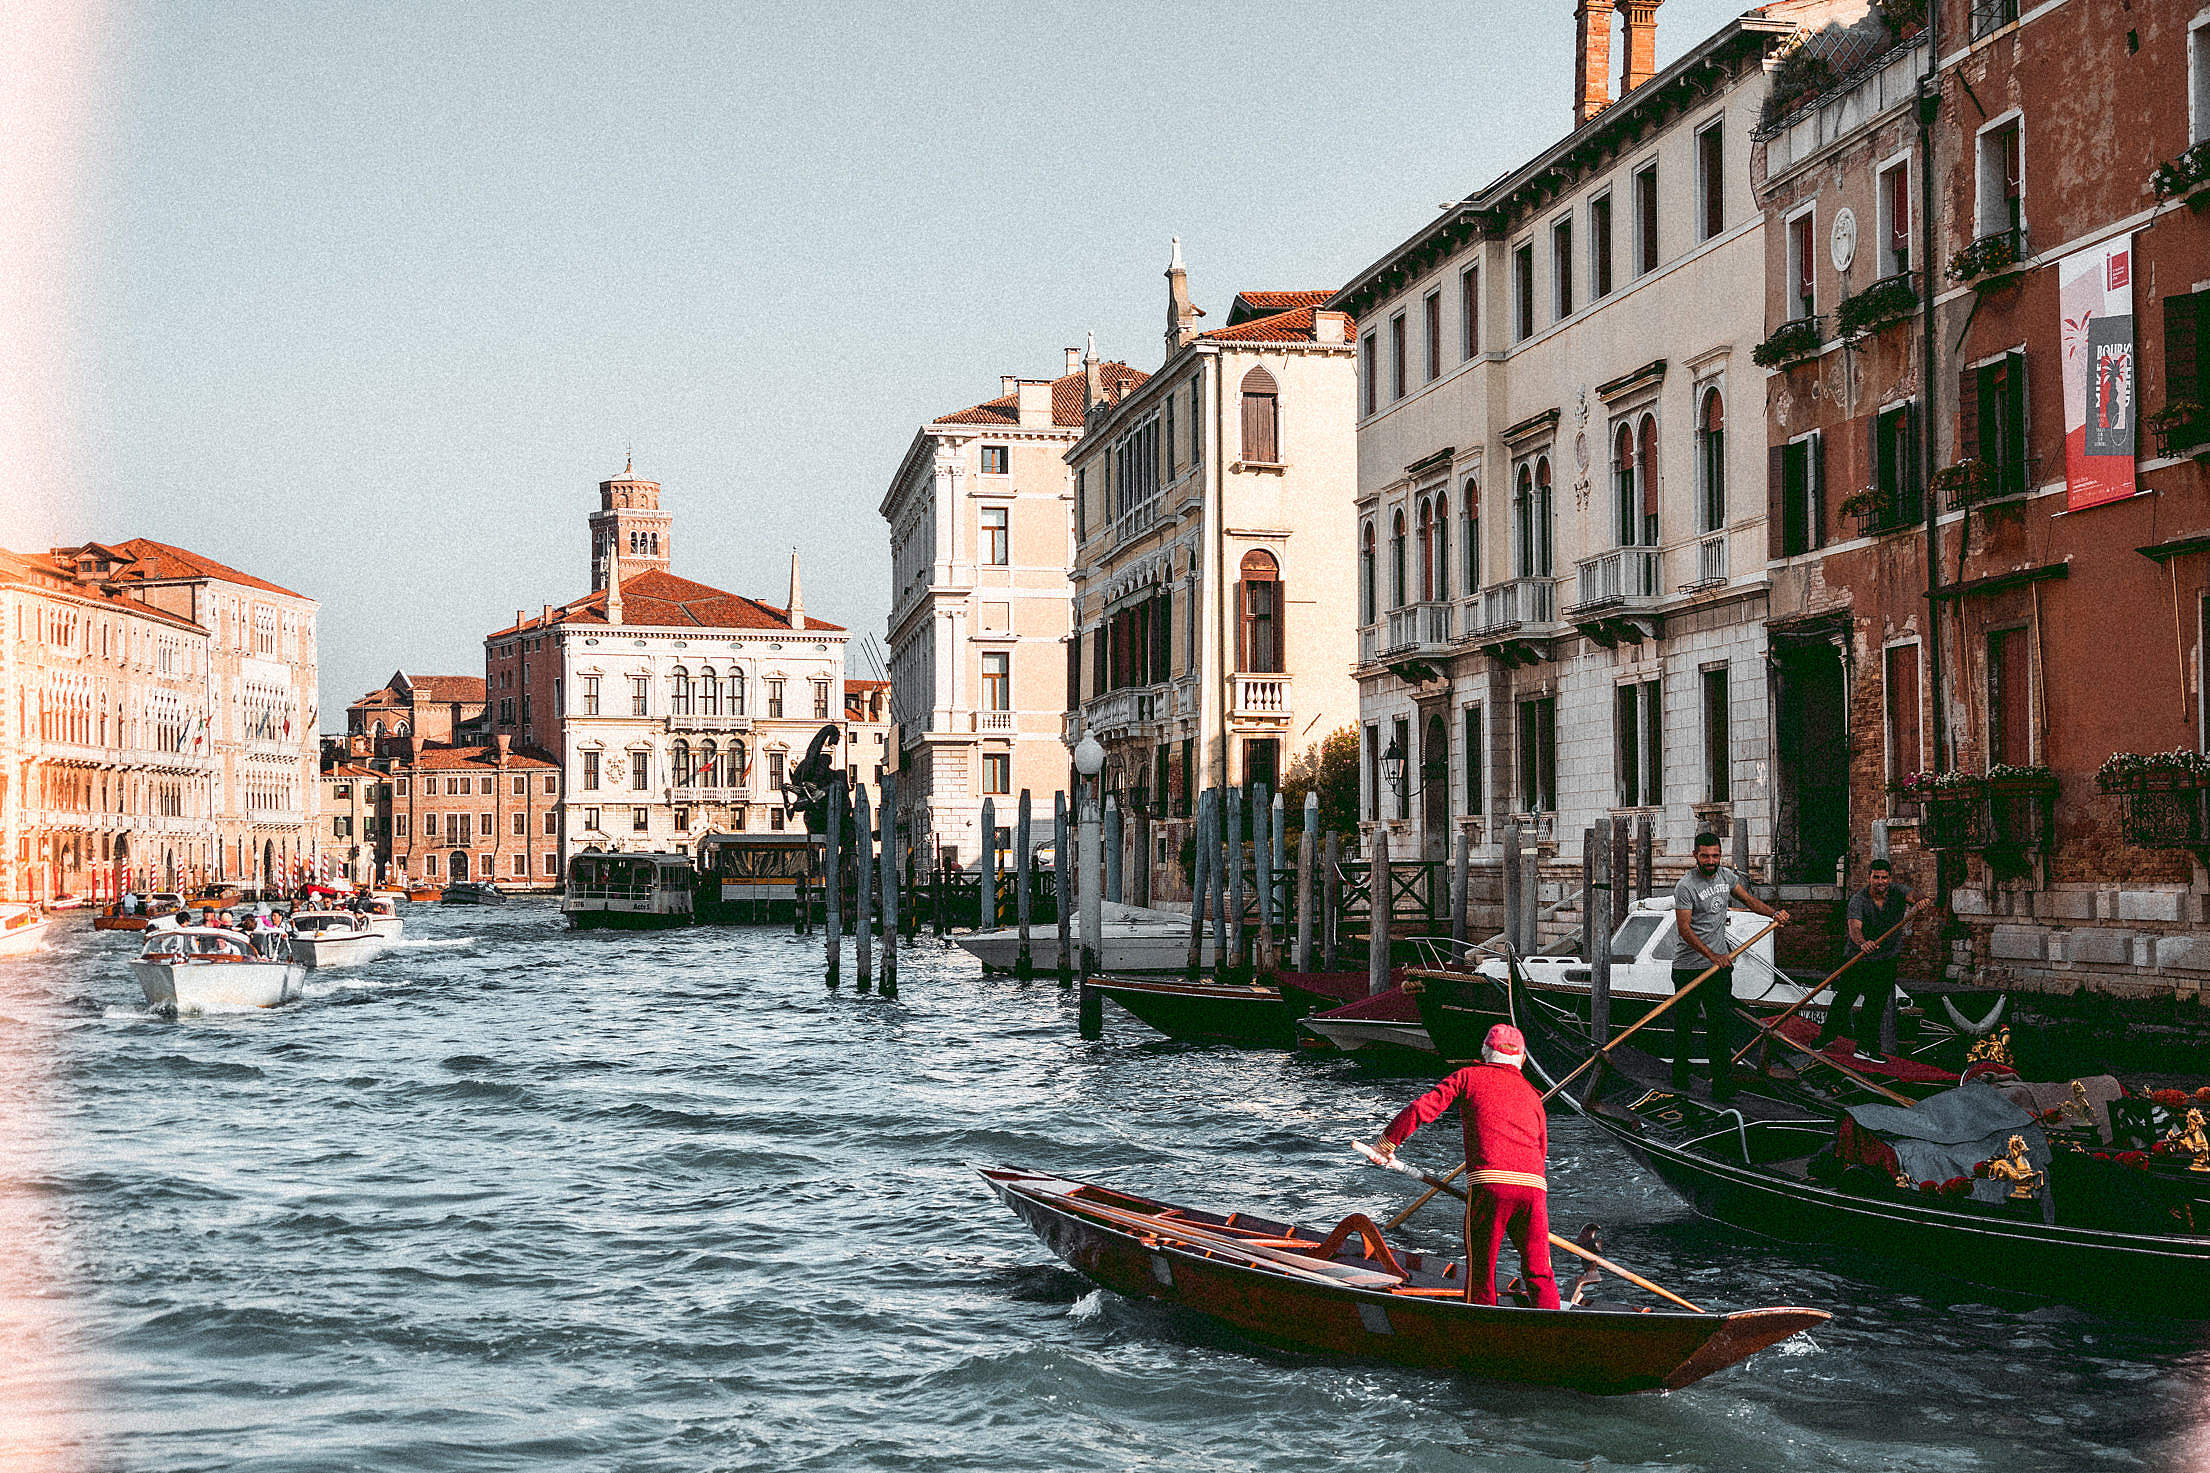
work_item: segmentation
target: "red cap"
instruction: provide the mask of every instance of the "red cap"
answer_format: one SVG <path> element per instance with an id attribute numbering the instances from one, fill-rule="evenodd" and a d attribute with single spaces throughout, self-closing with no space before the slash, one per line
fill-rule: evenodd
<path id="1" fill-rule="evenodd" d="M 1484 1048 L 1499 1055 L 1517 1058 L 1525 1055 L 1525 1045 L 1522 1033 L 1515 1026 L 1499 1023 L 1490 1029 L 1484 1041 Z"/>

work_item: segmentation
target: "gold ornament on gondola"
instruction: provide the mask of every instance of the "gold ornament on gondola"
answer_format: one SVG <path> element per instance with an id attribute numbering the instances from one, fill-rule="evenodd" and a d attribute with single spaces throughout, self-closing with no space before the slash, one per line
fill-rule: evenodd
<path id="1" fill-rule="evenodd" d="M 1991 1179 L 2011 1182 L 2009 1197 L 2014 1200 L 2033 1199 L 2039 1188 L 2044 1174 L 2032 1166 L 2026 1142 L 2021 1135 L 2012 1135 L 2006 1145 L 2006 1154 L 1991 1161 L 1988 1170 Z"/>
<path id="2" fill-rule="evenodd" d="M 1969 1048 L 1964 1059 L 1967 1065 L 1977 1062 L 1987 1062 L 2015 1070 L 2015 1063 L 2010 1049 L 2011 1029 L 2004 1025 L 1991 1034 L 1976 1041 Z"/>
<path id="3" fill-rule="evenodd" d="M 2095 1123 L 2094 1110 L 2081 1081 L 2075 1080 L 2070 1083 L 2071 1099 L 2061 1107 L 2061 1115 L 2068 1120 L 2076 1120 L 2080 1125 L 2093 1127 Z"/>
<path id="4" fill-rule="evenodd" d="M 2190 1171 L 2210 1173 L 2210 1130 L 2206 1130 L 2204 1111 L 2199 1108 L 2189 1108 L 2183 1124 L 2173 1126 L 2164 1138 L 2179 1152 L 2191 1156 Z"/>

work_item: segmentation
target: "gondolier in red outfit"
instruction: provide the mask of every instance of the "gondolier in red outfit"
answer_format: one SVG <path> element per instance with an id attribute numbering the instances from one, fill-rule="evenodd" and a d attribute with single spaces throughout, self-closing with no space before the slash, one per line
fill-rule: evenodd
<path id="1" fill-rule="evenodd" d="M 1521 1032 L 1509 1024 L 1497 1024 L 1486 1034 L 1481 1063 L 1455 1072 L 1400 1113 L 1383 1132 L 1376 1149 L 1386 1158 L 1418 1128 L 1442 1117 L 1454 1101 L 1460 1104 L 1469 1190 L 1466 1215 L 1467 1263 L 1466 1300 L 1474 1304 L 1495 1305 L 1498 1256 L 1507 1232 L 1521 1257 L 1523 1275 L 1539 1309 L 1561 1307 L 1549 1257 L 1546 1181 L 1547 1125 L 1541 1098 L 1521 1074 L 1526 1050 Z"/>

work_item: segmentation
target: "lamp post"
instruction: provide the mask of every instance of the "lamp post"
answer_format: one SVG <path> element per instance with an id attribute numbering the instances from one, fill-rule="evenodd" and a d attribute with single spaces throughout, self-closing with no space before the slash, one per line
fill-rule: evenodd
<path id="1" fill-rule="evenodd" d="M 1404 785 L 1406 758 L 1401 743 L 1393 737 L 1381 757 L 1382 774 L 1385 782 L 1398 799 L 1400 807 L 1409 797 L 1409 793 Z"/>
<path id="2" fill-rule="evenodd" d="M 1095 791 L 1097 779 L 1104 766 L 1106 754 L 1101 744 L 1087 731 L 1072 752 L 1077 774 L 1090 785 L 1091 795 L 1081 803 L 1078 815 L 1077 836 L 1080 850 L 1078 876 L 1080 897 L 1082 975 L 1086 979 L 1096 968 L 1101 939 L 1101 835 Z"/>

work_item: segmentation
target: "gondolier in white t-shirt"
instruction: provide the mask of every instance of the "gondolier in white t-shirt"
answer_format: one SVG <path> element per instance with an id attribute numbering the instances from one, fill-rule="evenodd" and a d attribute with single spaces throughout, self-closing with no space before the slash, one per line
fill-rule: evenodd
<path id="1" fill-rule="evenodd" d="M 1732 1077 L 1732 966 L 1722 964 L 1732 949 L 1727 938 L 1728 915 L 1734 903 L 1785 924 L 1790 914 L 1770 907 L 1749 892 L 1736 872 L 1722 865 L 1720 839 L 1707 830 L 1694 838 L 1694 866 L 1679 880 L 1674 893 L 1675 932 L 1672 959 L 1673 990 L 1678 993 L 1714 964 L 1720 968 L 1673 1010 L 1672 1084 L 1676 1091 L 1687 1092 L 1691 1083 L 1692 1038 L 1701 1014 L 1714 1100 L 1730 1100 L 1735 1092 Z"/>

